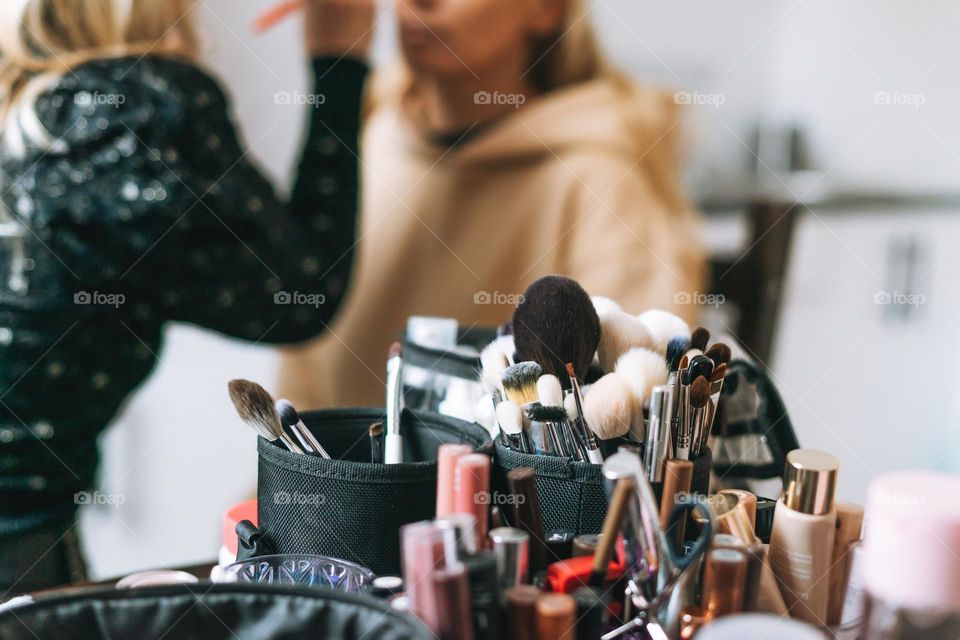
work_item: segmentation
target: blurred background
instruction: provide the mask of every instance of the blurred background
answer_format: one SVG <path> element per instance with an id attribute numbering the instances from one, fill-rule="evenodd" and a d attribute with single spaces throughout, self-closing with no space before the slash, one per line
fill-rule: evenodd
<path id="1" fill-rule="evenodd" d="M 704 234 L 712 256 L 714 290 L 700 293 L 709 320 L 740 338 L 755 359 L 769 367 L 803 446 L 828 450 L 841 459 L 838 496 L 861 503 L 870 477 L 889 469 L 920 467 L 960 471 L 960 341 L 957 330 L 960 313 L 960 121 L 960 85 L 954 76 L 960 64 L 960 5 L 949 1 L 857 0 L 729 0 L 723 3 L 596 0 L 589 11 L 609 55 L 638 79 L 669 88 L 687 109 L 687 184 L 705 219 Z M 142 568 L 207 561 L 216 556 L 221 533 L 216 513 L 256 493 L 255 437 L 239 423 L 226 395 L 226 381 L 241 376 L 271 385 L 279 368 L 276 350 L 246 346 L 194 328 L 170 326 L 160 367 L 107 433 L 100 491 L 125 495 L 124 509 L 95 504 L 81 509 L 84 535 L 94 577 L 118 575 Z M 296 19 L 262 36 L 253 36 L 250 21 L 268 4 L 260 0 L 201 0 L 195 8 L 206 40 L 205 62 L 219 75 L 234 100 L 234 112 L 251 153 L 286 190 L 305 113 L 302 108 L 277 108 L 275 93 L 309 90 Z M 394 19 L 387 2 L 376 29 L 375 62 L 389 61 L 395 54 Z M 184 448 L 181 437 L 200 445 Z"/>

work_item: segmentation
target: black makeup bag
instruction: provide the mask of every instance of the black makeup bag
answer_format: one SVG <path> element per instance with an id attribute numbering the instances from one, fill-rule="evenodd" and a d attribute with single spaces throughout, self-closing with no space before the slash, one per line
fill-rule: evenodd
<path id="1" fill-rule="evenodd" d="M 405 463 L 392 465 L 371 463 L 368 429 L 371 424 L 384 419 L 382 409 L 336 409 L 301 413 L 301 418 L 331 456 L 331 460 L 291 453 L 280 445 L 260 439 L 258 443 L 259 463 L 258 492 L 258 528 L 264 533 L 264 540 L 275 553 L 305 553 L 336 557 L 361 564 L 379 575 L 400 574 L 399 530 L 403 524 L 434 518 L 436 497 L 436 459 L 439 446 L 446 443 L 464 443 L 487 455 L 492 454 L 492 441 L 482 426 L 434 413 L 403 410 L 401 421 Z"/>
<path id="2" fill-rule="evenodd" d="M 577 535 L 600 533 L 607 510 L 607 498 L 605 493 L 602 466 L 573 460 L 565 457 L 527 454 L 510 449 L 499 436 L 495 441 L 495 452 L 492 482 L 496 491 L 507 496 L 510 492 L 507 475 L 510 470 L 520 467 L 533 468 L 544 528 L 547 533 L 562 531 L 572 532 Z M 692 491 L 707 495 L 710 481 L 711 456 L 709 447 L 702 456 L 694 461 Z M 604 456 L 616 451 L 616 443 L 604 442 L 603 447 L 609 449 Z M 652 487 L 658 500 L 660 498 L 661 484 L 655 482 Z M 512 514 L 506 513 L 508 519 L 512 518 Z"/>
<path id="3" fill-rule="evenodd" d="M 196 584 L 129 589 L 97 588 L 66 595 L 50 596 L 0 613 L 0 638 L 11 640 L 57 639 L 62 640 L 109 640 L 135 638 L 141 640 L 200 638 L 207 640 L 286 640 L 323 638 L 331 640 L 359 640 L 366 637 L 384 640 L 427 640 L 435 637 L 424 625 L 410 615 L 393 610 L 385 603 L 370 597 L 306 588 L 200 583 Z"/>
<path id="4" fill-rule="evenodd" d="M 510 470 L 521 467 L 529 467 L 534 470 L 537 491 L 545 532 L 568 531 L 578 534 L 600 533 L 607 508 L 607 500 L 604 489 L 601 466 L 573 460 L 565 457 L 527 454 L 510 449 L 499 436 L 495 442 L 495 454 L 492 481 L 496 491 L 503 495 L 511 493 L 506 475 Z M 508 519 L 512 518 L 512 513 L 505 513 Z"/>

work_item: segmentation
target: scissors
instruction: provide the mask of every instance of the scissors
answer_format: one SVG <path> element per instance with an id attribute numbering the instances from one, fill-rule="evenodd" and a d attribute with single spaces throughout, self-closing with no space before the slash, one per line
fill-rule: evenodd
<path id="1" fill-rule="evenodd" d="M 630 603 L 638 611 L 633 618 L 621 626 L 602 636 L 602 640 L 613 640 L 633 631 L 643 630 L 651 640 L 669 640 L 667 635 L 657 617 L 658 613 L 663 607 L 689 567 L 695 566 L 708 549 L 714 533 L 714 513 L 709 504 L 699 499 L 676 503 L 671 511 L 666 531 L 658 531 L 659 540 L 658 551 L 668 561 L 655 567 L 644 561 L 634 568 L 627 583 L 626 594 Z M 667 532 L 672 531 L 692 511 L 696 511 L 702 518 L 700 534 L 687 554 L 677 552 L 669 539 Z"/>

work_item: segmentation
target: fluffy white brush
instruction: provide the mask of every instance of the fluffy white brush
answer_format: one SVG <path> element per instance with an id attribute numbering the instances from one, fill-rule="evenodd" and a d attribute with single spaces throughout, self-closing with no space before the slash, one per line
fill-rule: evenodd
<path id="1" fill-rule="evenodd" d="M 643 322 L 632 316 L 620 310 L 600 315 L 601 336 L 598 352 L 599 365 L 604 372 L 612 372 L 617 359 L 628 350 L 638 347 L 652 349 L 657 341 Z"/>
<path id="2" fill-rule="evenodd" d="M 496 412 L 497 421 L 502 431 L 509 436 L 515 436 L 520 434 L 522 430 L 522 417 L 521 410 L 515 403 L 508 400 L 504 400 L 497 405 Z"/>
<path id="3" fill-rule="evenodd" d="M 608 297 L 602 296 L 591 296 L 591 301 L 598 315 L 602 315 L 614 311 L 622 311 L 622 309 L 618 303 Z"/>
<path id="4" fill-rule="evenodd" d="M 667 379 L 667 372 L 664 358 L 656 352 L 645 348 L 635 348 L 626 352 L 617 360 L 614 371 L 626 378 L 638 402 L 642 404 L 648 399 L 653 387 L 657 385 L 665 384 Z"/>
<path id="5" fill-rule="evenodd" d="M 645 325 L 652 335 L 655 342 L 654 349 L 660 353 L 665 354 L 667 345 L 672 338 L 679 336 L 690 337 L 691 331 L 689 325 L 679 317 L 671 313 L 657 309 L 650 309 L 638 315 L 637 319 Z"/>
<path id="6" fill-rule="evenodd" d="M 569 420 L 576 420 L 579 416 L 576 405 L 576 400 L 573 394 L 568 394 L 564 399 L 564 406 Z"/>
<path id="7" fill-rule="evenodd" d="M 584 414 L 589 426 L 598 437 L 605 440 L 626 435 L 630 430 L 638 413 L 642 414 L 642 407 L 637 403 L 629 382 L 623 375 L 616 373 L 609 373 L 593 383 L 584 400 Z"/>
<path id="8" fill-rule="evenodd" d="M 505 369 L 513 364 L 513 357 L 515 350 L 513 335 L 505 335 L 497 338 L 483 349 L 480 356 L 482 370 L 481 381 L 484 389 L 491 394 L 495 390 L 502 390 L 501 377 Z"/>
<path id="9" fill-rule="evenodd" d="M 561 384 L 558 378 L 551 374 L 547 374 L 540 377 L 537 382 L 537 390 L 540 403 L 544 406 L 563 407 L 564 403 L 563 393 Z"/>

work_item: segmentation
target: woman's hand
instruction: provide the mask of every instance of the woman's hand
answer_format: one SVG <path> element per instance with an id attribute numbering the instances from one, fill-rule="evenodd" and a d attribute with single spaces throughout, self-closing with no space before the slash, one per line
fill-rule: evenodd
<path id="1" fill-rule="evenodd" d="M 313 56 L 350 56 L 363 59 L 367 57 L 372 39 L 375 10 L 375 0 L 304 0 L 305 34 L 307 50 Z"/>

